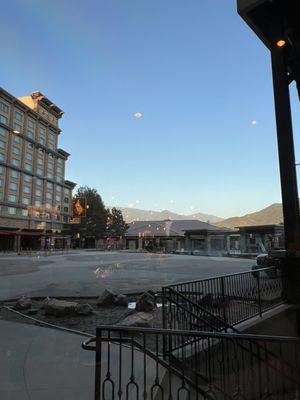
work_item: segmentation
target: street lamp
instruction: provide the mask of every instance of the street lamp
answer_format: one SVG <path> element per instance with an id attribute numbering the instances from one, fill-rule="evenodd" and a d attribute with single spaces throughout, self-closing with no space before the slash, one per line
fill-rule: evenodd
<path id="1" fill-rule="evenodd" d="M 291 301 L 300 303 L 300 292 L 297 288 L 300 284 L 300 220 L 298 192 L 292 121 L 290 99 L 289 84 L 295 81 L 300 93 L 300 5 L 298 0 L 237 0 L 238 13 L 262 41 L 270 51 L 271 55 L 276 118 L 279 161 L 284 222 L 285 228 L 285 240 L 287 253 L 285 262 L 288 279 L 289 293 Z"/>

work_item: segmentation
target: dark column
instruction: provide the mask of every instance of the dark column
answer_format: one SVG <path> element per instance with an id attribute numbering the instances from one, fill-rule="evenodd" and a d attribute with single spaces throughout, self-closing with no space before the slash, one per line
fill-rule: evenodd
<path id="1" fill-rule="evenodd" d="M 287 257 L 284 261 L 284 269 L 286 296 L 289 302 L 294 303 L 300 303 L 300 261 L 299 257 L 300 247 L 300 223 L 299 206 L 295 160 L 291 111 L 288 77 L 284 59 L 284 49 L 275 47 L 271 50 L 274 92 L 277 130 L 278 151 L 279 157 L 283 210 L 285 232 L 285 241 L 287 253 Z"/>
<path id="2" fill-rule="evenodd" d="M 293 255 L 296 251 L 300 251 L 300 225 L 299 206 L 296 171 L 291 110 L 288 78 L 283 56 L 283 48 L 274 48 L 271 53 L 272 57 L 273 80 L 277 129 L 278 151 L 279 157 L 282 197 L 285 229 L 285 239 L 287 252 Z"/>

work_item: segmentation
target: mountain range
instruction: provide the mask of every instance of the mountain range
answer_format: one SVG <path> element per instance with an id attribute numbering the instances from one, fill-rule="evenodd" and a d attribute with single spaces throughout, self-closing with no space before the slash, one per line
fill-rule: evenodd
<path id="1" fill-rule="evenodd" d="M 283 222 L 283 215 L 282 204 L 278 203 L 275 203 L 257 212 L 252 213 L 239 217 L 233 217 L 220 221 L 216 222 L 215 225 L 222 227 L 232 228 L 240 226 L 264 225 L 275 224 L 279 224 Z"/>
<path id="2" fill-rule="evenodd" d="M 232 228 L 240 226 L 255 225 L 260 225 L 279 224 L 283 222 L 283 217 L 282 204 L 278 203 L 275 203 L 259 211 L 239 216 L 232 217 L 225 219 L 213 215 L 202 213 L 196 213 L 189 215 L 178 214 L 168 210 L 159 211 L 136 209 L 137 208 L 116 207 L 122 211 L 125 220 L 129 223 L 133 221 L 146 221 L 163 220 L 167 219 L 176 220 L 194 219 L 210 223 L 217 226 L 222 227 Z"/>
<path id="3" fill-rule="evenodd" d="M 134 221 L 153 221 L 169 219 L 174 220 L 182 220 L 193 219 L 211 223 L 212 224 L 222 221 L 222 218 L 216 216 L 203 213 L 198 213 L 187 215 L 178 214 L 168 210 L 159 211 L 136 209 L 138 208 L 119 207 L 115 207 L 121 210 L 124 218 L 127 223 Z M 113 208 L 110 205 L 109 208 Z"/>

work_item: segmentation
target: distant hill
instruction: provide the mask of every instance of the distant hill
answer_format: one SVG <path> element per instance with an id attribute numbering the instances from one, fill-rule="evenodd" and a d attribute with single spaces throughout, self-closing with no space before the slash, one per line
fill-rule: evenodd
<path id="1" fill-rule="evenodd" d="M 216 216 L 202 213 L 197 213 L 190 215 L 181 215 L 168 210 L 160 211 L 145 210 L 133 208 L 121 207 L 115 207 L 121 210 L 124 218 L 128 223 L 139 220 L 145 221 L 146 220 L 150 221 L 170 219 L 173 220 L 182 220 L 193 219 L 211 223 L 215 224 L 223 219 Z M 113 206 L 109 206 L 110 209 Z"/>
<path id="2" fill-rule="evenodd" d="M 224 227 L 233 228 L 239 226 L 263 225 L 274 224 L 279 224 L 283 222 L 283 217 L 282 204 L 278 203 L 275 203 L 257 212 L 252 213 L 239 217 L 232 217 L 216 223 L 214 224 L 220 227 Z"/>

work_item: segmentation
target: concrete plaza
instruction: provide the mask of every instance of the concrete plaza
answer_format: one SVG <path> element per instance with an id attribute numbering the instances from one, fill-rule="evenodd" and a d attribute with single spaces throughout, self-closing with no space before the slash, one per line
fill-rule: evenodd
<path id="1" fill-rule="evenodd" d="M 185 281 L 205 278 L 225 274 L 246 271 L 254 264 L 254 260 L 233 258 L 177 255 L 118 252 L 85 251 L 81 250 L 67 254 L 56 254 L 45 257 L 42 253 L 31 256 L 14 255 L 0 256 L 0 300 L 17 297 L 24 294 L 34 296 L 99 296 L 105 288 L 112 288 L 126 292 L 142 291 L 146 289 L 160 289 L 162 285 Z"/>

